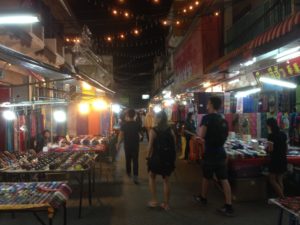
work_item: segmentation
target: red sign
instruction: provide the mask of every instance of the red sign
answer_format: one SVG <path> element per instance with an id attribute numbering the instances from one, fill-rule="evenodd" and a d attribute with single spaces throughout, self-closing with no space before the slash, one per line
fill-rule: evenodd
<path id="1" fill-rule="evenodd" d="M 175 82 L 176 83 L 178 84 L 194 75 L 203 73 L 203 68 L 202 43 L 201 26 L 200 22 L 199 22 L 196 27 L 194 32 L 188 37 L 187 38 L 181 46 L 179 46 L 179 50 L 175 53 L 174 60 Z"/>
<path id="2" fill-rule="evenodd" d="M 300 57 L 299 57 L 292 60 L 268 67 L 254 72 L 255 77 L 258 78 L 262 76 L 265 76 L 276 79 L 283 79 L 291 77 L 300 75 Z"/>

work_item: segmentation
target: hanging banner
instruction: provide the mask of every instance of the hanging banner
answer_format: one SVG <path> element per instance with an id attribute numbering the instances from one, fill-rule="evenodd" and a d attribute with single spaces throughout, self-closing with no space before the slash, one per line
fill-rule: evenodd
<path id="1" fill-rule="evenodd" d="M 300 57 L 299 57 L 292 60 L 275 65 L 256 71 L 253 72 L 258 81 L 261 76 L 265 76 L 276 79 L 283 79 L 295 76 L 299 76 L 300 74 Z"/>

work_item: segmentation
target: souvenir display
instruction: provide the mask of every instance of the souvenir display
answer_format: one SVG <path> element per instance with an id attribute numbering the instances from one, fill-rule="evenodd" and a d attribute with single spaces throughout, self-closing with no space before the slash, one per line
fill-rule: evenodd
<path id="1" fill-rule="evenodd" d="M 56 209 L 66 202 L 72 192 L 71 188 L 66 184 L 62 182 L 56 182 L 51 182 L 26 183 L 0 183 L 0 209 L 2 205 L 26 205 L 30 204 L 33 205 L 37 204 L 42 205 L 49 205 Z"/>
<path id="2" fill-rule="evenodd" d="M 42 152 L 37 154 L 33 151 L 28 151 L 27 153 L 23 153 L 18 152 L 14 153 L 4 152 L 0 153 L 0 162 L 1 168 L 7 170 L 20 171 L 25 170 L 30 171 L 30 170 L 34 171 L 49 170 L 77 170 L 88 169 L 93 162 L 93 153 L 89 154 L 82 152 Z"/>

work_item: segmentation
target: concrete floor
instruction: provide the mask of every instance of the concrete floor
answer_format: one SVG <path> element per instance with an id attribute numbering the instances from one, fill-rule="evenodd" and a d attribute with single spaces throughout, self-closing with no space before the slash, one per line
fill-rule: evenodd
<path id="1" fill-rule="evenodd" d="M 147 172 L 145 162 L 146 152 L 145 148 L 146 144 L 142 142 L 140 153 L 140 185 L 135 185 L 125 174 L 124 155 L 120 154 L 119 158 L 116 163 L 103 163 L 101 177 L 98 169 L 96 188 L 93 201 L 93 206 L 89 207 L 86 197 L 83 201 L 84 206 L 81 220 L 78 217 L 78 187 L 72 186 L 74 192 L 71 198 L 68 202 L 68 224 L 71 225 L 155 225 L 182 225 L 186 224 L 191 225 L 241 225 L 270 225 L 277 224 L 278 209 L 273 206 L 268 205 L 266 201 L 256 202 L 234 203 L 236 216 L 233 218 L 224 217 L 216 213 L 216 208 L 222 206 L 223 202 L 223 198 L 222 194 L 216 187 L 212 186 L 209 195 L 209 203 L 206 207 L 202 207 L 196 204 L 193 200 L 192 195 L 198 193 L 200 184 L 201 174 L 200 166 L 195 163 L 189 164 L 179 160 L 177 162 L 177 168 L 171 179 L 172 188 L 171 203 L 172 210 L 167 212 L 157 209 L 150 209 L 146 207 L 149 197 L 147 178 Z M 7 225 L 39 224 L 31 213 L 21 214 L 16 214 L 16 218 L 12 219 L 11 214 L 0 214 L 0 224 Z M 62 219 L 61 212 L 58 212 L 54 220 L 54 224 L 62 224 Z M 158 179 L 158 190 L 161 197 L 162 189 L 161 179 Z M 41 215 L 45 220 L 47 215 Z"/>

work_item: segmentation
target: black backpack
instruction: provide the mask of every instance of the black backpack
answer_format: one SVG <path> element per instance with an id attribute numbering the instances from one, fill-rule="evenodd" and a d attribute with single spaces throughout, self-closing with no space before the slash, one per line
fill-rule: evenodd
<path id="1" fill-rule="evenodd" d="M 154 128 L 154 132 L 156 133 L 156 138 L 154 141 L 154 149 L 149 163 L 151 164 L 152 169 L 155 173 L 155 170 L 159 171 L 167 169 L 171 169 L 174 168 L 174 165 L 176 157 L 175 142 L 170 128 L 164 131 L 158 131 L 158 130 Z"/>
<path id="2" fill-rule="evenodd" d="M 227 139 L 229 130 L 227 121 L 220 115 L 217 115 L 216 117 L 210 120 L 209 121 L 207 125 L 206 142 L 210 147 L 222 147 L 226 141 Z"/>

